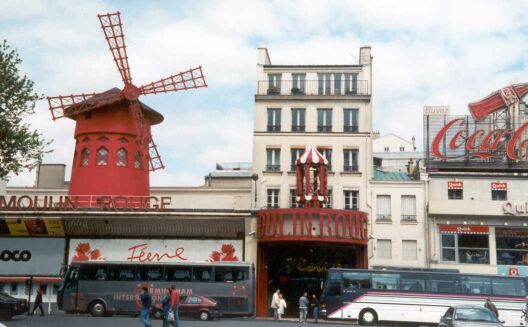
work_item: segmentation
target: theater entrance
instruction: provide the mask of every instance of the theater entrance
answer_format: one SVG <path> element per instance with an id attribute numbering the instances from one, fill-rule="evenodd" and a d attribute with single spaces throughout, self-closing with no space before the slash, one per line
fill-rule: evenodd
<path id="1" fill-rule="evenodd" d="M 364 268 L 366 264 L 365 251 L 366 247 L 362 245 L 355 245 L 335 243 L 309 242 L 272 242 L 259 244 L 259 256 L 257 290 L 257 315 L 262 316 L 273 315 L 269 307 L 271 298 L 276 289 L 280 289 L 287 303 L 287 308 L 284 313 L 286 317 L 298 316 L 298 301 L 303 292 L 307 292 L 311 299 L 312 293 L 320 297 L 327 270 L 332 267 L 355 268 Z"/>

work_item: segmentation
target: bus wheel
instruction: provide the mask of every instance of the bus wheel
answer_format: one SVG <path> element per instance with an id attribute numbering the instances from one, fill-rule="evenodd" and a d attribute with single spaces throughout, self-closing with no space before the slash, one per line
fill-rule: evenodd
<path id="1" fill-rule="evenodd" d="M 106 309 L 104 303 L 100 301 L 94 301 L 96 302 L 92 302 L 90 306 L 90 314 L 95 317 L 101 317 L 105 315 Z"/>
<path id="2" fill-rule="evenodd" d="M 199 315 L 199 319 L 203 321 L 206 321 L 210 319 L 210 316 L 208 312 L 206 311 L 201 311 Z"/>
<path id="3" fill-rule="evenodd" d="M 378 317 L 376 312 L 372 309 L 364 309 L 360 312 L 359 316 L 359 320 L 360 324 L 370 326 L 375 325 L 378 321 Z"/>

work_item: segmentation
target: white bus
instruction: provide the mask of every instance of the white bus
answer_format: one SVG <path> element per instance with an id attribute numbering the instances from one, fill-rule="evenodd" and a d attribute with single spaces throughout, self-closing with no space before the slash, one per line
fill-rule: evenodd
<path id="1" fill-rule="evenodd" d="M 356 320 L 365 325 L 374 325 L 379 321 L 428 323 L 438 324 L 441 317 L 450 306 L 461 305 L 483 305 L 489 296 L 498 309 L 500 320 L 504 321 L 506 326 L 520 326 L 525 324 L 521 317 L 527 294 L 527 284 L 525 278 L 443 272 L 400 270 L 369 270 L 332 268 L 328 272 L 323 292 L 321 313 L 326 319 L 347 320 Z"/>

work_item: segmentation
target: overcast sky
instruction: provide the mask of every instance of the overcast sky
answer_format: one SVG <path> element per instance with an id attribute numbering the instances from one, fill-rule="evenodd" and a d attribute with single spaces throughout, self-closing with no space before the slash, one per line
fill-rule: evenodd
<path id="1" fill-rule="evenodd" d="M 11 46 L 18 50 L 23 61 L 22 69 L 36 84 L 37 91 L 47 96 L 104 91 L 122 84 L 99 25 L 97 13 L 121 11 L 133 80 L 138 86 L 199 65 L 203 66 L 209 88 L 168 94 L 145 96 L 140 99 L 163 114 L 166 120 L 153 128 L 153 134 L 167 168 L 151 175 L 152 186 L 182 186 L 203 184 L 203 176 L 215 168 L 215 162 L 251 161 L 253 105 L 256 82 L 256 47 L 267 47 L 273 64 L 357 64 L 360 46 L 371 45 L 373 58 L 373 95 L 374 127 L 383 134 L 394 133 L 409 139 L 414 135 L 421 146 L 422 130 L 422 109 L 424 105 L 450 105 L 452 113 L 467 114 L 467 103 L 480 99 L 511 82 L 526 82 L 528 49 L 528 1 L 328 1 L 218 1 L 73 1 L 69 0 L 27 1 L 0 1 L 0 39 L 6 38 Z M 66 163 L 69 180 L 73 148 L 73 122 L 67 119 L 52 122 L 46 101 L 40 101 L 29 123 L 53 141 L 53 152 L 44 158 L 44 163 Z M 10 178 L 10 185 L 34 185 L 34 171 Z"/>

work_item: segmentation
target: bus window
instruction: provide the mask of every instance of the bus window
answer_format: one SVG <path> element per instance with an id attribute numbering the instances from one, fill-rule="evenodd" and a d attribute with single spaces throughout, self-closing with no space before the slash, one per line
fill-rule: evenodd
<path id="1" fill-rule="evenodd" d="M 195 266 L 194 268 L 193 266 L 193 276 L 192 280 L 194 281 L 209 282 L 213 280 L 212 269 L 212 267 L 199 266 Z"/>
<path id="2" fill-rule="evenodd" d="M 238 282 L 248 280 L 249 269 L 246 267 L 215 267 L 215 282 Z"/>
<path id="3" fill-rule="evenodd" d="M 459 292 L 459 277 L 450 275 L 437 275 L 435 274 L 430 277 L 429 287 L 429 291 L 433 293 L 443 293 L 454 294 Z"/>
<path id="4" fill-rule="evenodd" d="M 329 277 L 330 280 L 341 280 L 342 278 L 342 276 L 340 272 L 330 272 Z"/>
<path id="5" fill-rule="evenodd" d="M 78 279 L 83 280 L 102 281 L 106 280 L 107 275 L 106 272 L 106 267 L 102 266 L 92 265 L 85 265 L 81 267 L 80 278 Z"/>
<path id="6" fill-rule="evenodd" d="M 168 281 L 190 281 L 191 279 L 192 267 L 190 266 L 167 266 L 165 269 L 165 280 Z"/>
<path id="7" fill-rule="evenodd" d="M 401 280 L 401 290 L 405 291 L 416 292 L 424 292 L 426 289 L 426 276 L 425 276 L 421 274 L 414 274 L 402 273 Z"/>
<path id="8" fill-rule="evenodd" d="M 493 278 L 492 281 L 493 291 L 493 295 L 508 296 L 526 296 L 526 285 L 524 279 L 504 278 Z"/>
<path id="9" fill-rule="evenodd" d="M 380 273 L 372 273 L 372 288 L 374 289 L 385 290 L 399 290 L 400 278 L 400 274 Z"/>
<path id="10" fill-rule="evenodd" d="M 371 273 L 355 272 L 343 272 L 343 278 L 344 288 L 357 290 L 360 289 L 371 289 Z"/>
<path id="11" fill-rule="evenodd" d="M 163 274 L 163 267 L 161 266 L 137 266 L 136 276 L 136 280 L 145 281 L 158 281 L 162 280 Z"/>
<path id="12" fill-rule="evenodd" d="M 491 294 L 491 279 L 487 277 L 467 276 L 463 276 L 465 277 L 461 277 L 461 291 L 465 294 L 474 294 L 487 295 Z"/>
<path id="13" fill-rule="evenodd" d="M 119 281 L 130 281 L 134 280 L 134 266 L 109 266 L 108 269 L 108 280 Z"/>
<path id="14" fill-rule="evenodd" d="M 330 296 L 341 296 L 341 286 L 340 282 L 331 282 L 328 287 L 328 290 L 327 295 Z"/>

